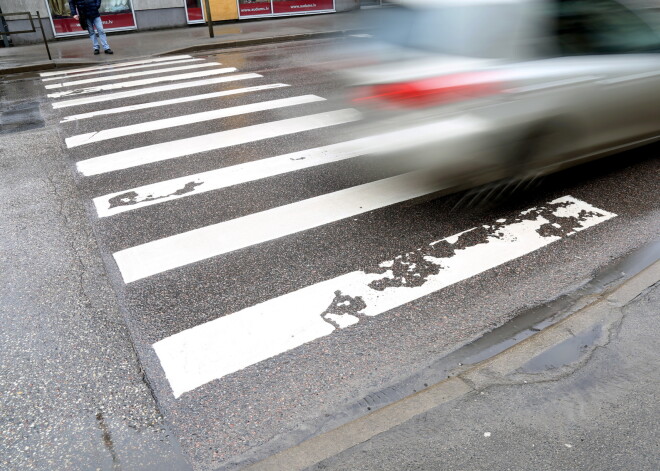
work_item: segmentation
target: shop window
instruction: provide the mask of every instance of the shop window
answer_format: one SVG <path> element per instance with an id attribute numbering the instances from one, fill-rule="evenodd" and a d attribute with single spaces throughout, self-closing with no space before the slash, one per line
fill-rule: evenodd
<path id="1" fill-rule="evenodd" d="M 105 31 L 136 29 L 136 25 L 131 0 L 102 0 L 99 10 Z M 47 3 L 55 36 L 81 35 L 89 33 L 80 27 L 79 22 L 73 19 L 70 12 L 68 0 L 48 0 Z"/>

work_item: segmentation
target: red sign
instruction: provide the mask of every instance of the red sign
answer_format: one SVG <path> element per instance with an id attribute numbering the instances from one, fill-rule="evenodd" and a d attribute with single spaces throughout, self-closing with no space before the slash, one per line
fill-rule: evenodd
<path id="1" fill-rule="evenodd" d="M 135 27 L 134 17 L 132 13 L 117 13 L 113 14 L 102 14 L 101 17 L 104 30 L 111 31 L 115 29 L 124 28 Z M 83 33 L 87 34 L 86 30 L 82 29 L 78 21 L 72 18 L 53 18 L 53 22 L 56 35 L 75 33 Z"/>
<path id="2" fill-rule="evenodd" d="M 288 14 L 312 11 L 332 10 L 334 7 L 333 0 L 273 0 L 273 9 L 275 14 Z"/>
<path id="3" fill-rule="evenodd" d="M 202 8 L 200 7 L 187 7 L 188 22 L 203 21 L 204 19 L 202 12 Z"/>
<path id="4" fill-rule="evenodd" d="M 239 12 L 241 17 L 249 16 L 262 15 L 272 14 L 271 6 L 271 2 L 255 2 L 253 3 L 239 3 Z"/>

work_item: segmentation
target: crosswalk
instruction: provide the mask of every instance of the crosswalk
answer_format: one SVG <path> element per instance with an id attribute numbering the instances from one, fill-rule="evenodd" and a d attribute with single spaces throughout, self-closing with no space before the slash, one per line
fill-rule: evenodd
<path id="1" fill-rule="evenodd" d="M 91 83 L 96 83 L 104 81 L 110 81 L 144 76 L 171 72 L 212 67 L 220 64 L 216 62 L 205 63 L 170 67 L 154 70 L 126 73 L 96 77 L 79 80 L 74 80 L 45 85 L 46 90 L 47 89 L 63 88 Z M 162 65 L 167 63 L 161 63 Z"/>
<path id="2" fill-rule="evenodd" d="M 142 96 L 146 94 L 151 94 L 184 89 L 189 89 L 194 87 L 207 86 L 223 83 L 257 78 L 261 78 L 261 75 L 253 73 L 241 74 L 211 79 L 207 79 L 184 83 L 178 83 L 170 85 L 146 88 L 91 97 L 60 101 L 52 104 L 54 109 L 91 104 L 97 104 L 102 102 L 130 98 Z M 179 79 L 190 78 L 190 77 L 179 77 Z M 91 91 L 102 91 L 100 89 Z M 59 98 L 58 95 L 53 98 Z"/>
<path id="3" fill-rule="evenodd" d="M 227 67 L 225 68 L 219 68 L 197 72 L 190 72 L 181 74 L 161 76 L 152 78 L 128 81 L 75 89 L 70 89 L 58 92 L 47 94 L 48 98 L 60 98 L 70 96 L 76 96 L 104 91 L 128 88 L 132 88 L 159 83 L 176 81 L 211 76 L 236 72 L 237 68 Z"/>
<path id="4" fill-rule="evenodd" d="M 356 159 L 394 148 L 411 135 L 420 140 L 443 133 L 453 135 L 482 128 L 484 123 L 465 117 L 382 135 L 341 140 L 342 132 L 337 132 L 333 143 L 265 155 L 226 165 L 223 161 L 245 147 L 324 130 L 338 129 L 362 119 L 356 109 L 329 104 L 323 94 L 299 93 L 295 86 L 209 60 L 183 55 L 42 73 L 42 81 L 63 128 L 64 145 L 77 155 L 75 168 L 83 182 L 105 177 L 105 188 L 90 197 L 97 218 L 110 224 L 134 212 L 155 210 L 178 201 L 194 206 L 199 196 L 223 189 L 230 191 L 249 183 Z M 379 264 L 382 269 L 375 273 L 357 271 L 317 283 L 161 339 L 152 345 L 176 397 L 216 379 L 357 323 L 362 316 L 375 316 L 610 219 L 613 214 L 568 196 L 521 213 L 517 219 L 497 221 L 471 230 L 471 234 L 481 234 L 476 243 L 465 244 L 461 234 L 430 243 L 428 247 Z M 248 214 L 181 231 L 174 227 L 169 235 L 116 249 L 111 255 L 125 285 L 130 285 L 206 261 L 221 262 L 224 255 L 310 230 L 443 190 L 444 183 L 413 172 L 370 181 Z M 188 173 L 185 161 L 203 154 L 217 167 Z M 167 112 L 185 104 L 211 106 L 209 110 L 169 116 Z M 138 175 L 140 184 L 127 187 L 117 175 Z M 153 177 L 165 164 L 173 178 Z M 249 103 L 226 105 L 224 101 L 249 99 Z M 288 96 L 273 99 L 275 90 Z"/>
<path id="5" fill-rule="evenodd" d="M 540 231 L 549 222 L 547 217 L 561 215 L 566 219 L 591 214 L 567 232 L 583 230 L 616 216 L 570 197 L 565 197 L 550 202 L 546 207 L 534 208 L 515 219 L 477 228 L 431 243 L 427 246 L 380 263 L 381 269 L 373 272 L 355 271 L 315 284 L 192 328 L 159 341 L 154 345 L 175 395 L 179 396 L 206 383 L 355 324 L 365 317 L 373 317 L 543 247 L 560 238 L 544 236 Z M 476 235 L 478 242 L 465 242 Z"/>
<path id="6" fill-rule="evenodd" d="M 233 95 L 253 92 L 278 88 L 287 87 L 290 85 L 279 83 L 270 84 L 229 90 L 198 95 L 188 96 L 173 99 L 150 102 L 139 104 L 99 110 L 91 112 L 74 115 L 70 115 L 63 118 L 61 122 L 67 122 L 92 118 L 98 116 L 123 113 L 142 110 L 159 107 L 217 98 Z"/>
<path id="7" fill-rule="evenodd" d="M 92 158 L 78 162 L 77 168 L 83 175 L 90 176 L 177 158 L 252 142 L 345 123 L 359 119 L 358 113 L 353 110 L 339 110 L 255 125 L 187 138 L 176 141 L 169 141 L 142 147 L 138 147 Z"/>
<path id="8" fill-rule="evenodd" d="M 196 113 L 178 117 L 168 118 L 143 123 L 112 128 L 73 136 L 65 139 L 65 143 L 69 148 L 101 141 L 152 131 L 164 129 L 234 116 L 242 114 L 253 113 L 282 107 L 300 105 L 317 101 L 323 101 L 323 98 L 313 95 L 305 95 L 250 104 Z"/>

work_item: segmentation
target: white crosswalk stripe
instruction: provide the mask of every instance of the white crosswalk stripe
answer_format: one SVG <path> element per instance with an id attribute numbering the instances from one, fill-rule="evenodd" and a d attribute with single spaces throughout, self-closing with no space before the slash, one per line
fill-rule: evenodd
<path id="1" fill-rule="evenodd" d="M 75 74 L 79 72 L 99 71 L 104 72 L 104 71 L 120 69 L 129 66 L 145 64 L 154 64 L 181 59 L 187 59 L 192 57 L 189 55 L 177 55 L 175 56 L 161 57 L 117 63 L 100 66 L 92 66 L 79 68 L 67 69 L 59 71 L 54 71 L 42 72 L 38 75 L 42 77 L 52 77 L 62 75 L 68 75 Z"/>
<path id="2" fill-rule="evenodd" d="M 341 110 L 294 118 L 250 126 L 168 142 L 130 149 L 85 160 L 78 162 L 77 169 L 85 176 L 96 175 L 200 153 L 257 141 L 350 122 L 360 119 L 360 114 L 352 109 Z"/>
<path id="3" fill-rule="evenodd" d="M 124 88 L 131 88 L 146 85 L 165 82 L 187 80 L 187 79 L 205 77 L 234 72 L 238 69 L 231 67 L 226 68 L 216 69 L 206 71 L 194 72 L 182 74 L 170 75 L 153 78 L 95 86 L 86 88 L 69 90 L 48 94 L 48 98 L 59 98 L 99 92 Z"/>
<path id="4" fill-rule="evenodd" d="M 296 152 L 182 177 L 100 196 L 93 200 L 99 217 L 105 217 L 148 206 L 241 184 L 291 172 L 361 156 L 378 148 L 378 139 L 366 138 Z"/>
<path id="5" fill-rule="evenodd" d="M 104 130 L 73 136 L 65 139 L 66 146 L 70 148 L 116 138 L 152 131 L 187 125 L 207 121 L 250 113 L 322 101 L 326 99 L 313 95 L 305 95 L 256 103 L 180 116 Z"/>
<path id="6" fill-rule="evenodd" d="M 445 186 L 436 180 L 426 181 L 418 173 L 401 175 L 357 186 L 261 212 L 151 242 L 117 252 L 114 257 L 124 279 L 127 283 L 206 259 L 327 224 L 442 190 Z"/>
<path id="7" fill-rule="evenodd" d="M 262 75 L 254 73 L 246 73 L 227 76 L 181 83 L 159 86 L 155 87 L 141 88 L 137 90 L 132 90 L 103 95 L 96 95 L 92 97 L 87 97 L 68 100 L 52 103 L 53 108 L 55 109 L 92 104 L 97 104 L 103 102 L 142 96 L 146 95 L 178 90 L 194 88 L 250 79 L 261 78 Z"/>
<path id="8" fill-rule="evenodd" d="M 195 95 L 134 105 L 98 110 L 86 113 L 68 116 L 62 119 L 61 123 L 87 119 L 99 116 L 123 113 L 159 107 L 205 100 L 227 96 L 286 87 L 291 85 L 280 83 L 255 86 Z"/>
<path id="9" fill-rule="evenodd" d="M 113 193 L 93 198 L 99 217 L 105 217 L 139 208 L 253 181 L 290 172 L 349 159 L 367 154 L 375 154 L 396 149 L 402 142 L 407 142 L 412 135 L 420 142 L 442 134 L 456 136 L 463 132 L 479 129 L 481 124 L 478 120 L 461 118 L 433 124 L 420 126 L 387 133 L 296 152 L 182 177 Z"/>
<path id="10" fill-rule="evenodd" d="M 222 65 L 217 62 L 204 62 L 206 63 L 180 65 L 163 69 L 133 72 L 115 75 L 108 75 L 101 77 L 88 78 L 79 80 L 68 81 L 55 84 L 49 84 L 44 87 L 47 89 L 54 89 L 86 84 L 91 83 L 97 83 L 103 81 L 113 81 L 131 78 L 158 74 L 211 67 Z"/>
<path id="11" fill-rule="evenodd" d="M 144 64 L 110 69 L 114 72 L 124 72 L 129 70 L 133 70 L 156 67 L 162 67 L 195 62 L 200 62 L 204 60 L 199 58 L 192 58 L 188 59 L 177 60 L 148 64 Z M 50 82 L 60 80 L 71 79 L 94 75 L 99 75 L 108 71 L 106 70 L 97 70 L 95 71 L 83 72 L 75 74 L 43 78 L 41 82 Z"/>

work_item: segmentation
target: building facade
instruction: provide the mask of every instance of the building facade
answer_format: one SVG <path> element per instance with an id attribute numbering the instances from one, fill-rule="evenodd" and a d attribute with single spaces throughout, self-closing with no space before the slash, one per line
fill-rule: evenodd
<path id="1" fill-rule="evenodd" d="M 100 10 L 104 28 L 108 31 L 146 30 L 188 26 L 206 22 L 203 0 L 102 0 Z M 212 21 L 224 21 L 336 12 L 354 9 L 359 6 L 359 0 L 209 0 Z M 43 23 L 48 38 L 62 38 L 74 36 L 82 36 L 86 34 L 71 16 L 67 0 L 3 0 L 0 14 L 28 11 L 34 15 L 37 10 L 44 18 Z M 41 41 L 41 34 L 37 32 L 11 36 L 12 42 L 16 45 Z M 30 29 L 29 22 L 6 17 L 6 23 L 10 31 Z"/>

